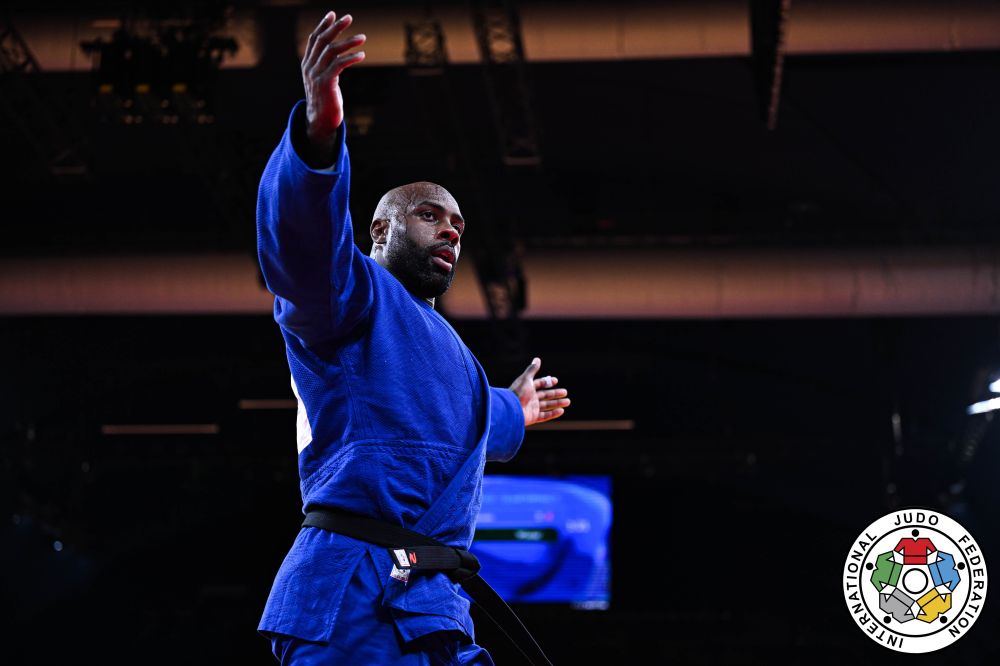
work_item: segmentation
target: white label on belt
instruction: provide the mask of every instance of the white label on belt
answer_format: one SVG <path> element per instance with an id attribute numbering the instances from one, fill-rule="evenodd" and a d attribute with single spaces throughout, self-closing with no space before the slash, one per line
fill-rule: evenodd
<path id="1" fill-rule="evenodd" d="M 394 565 L 391 572 L 391 577 L 404 583 L 408 583 L 410 572 L 410 570 L 400 570 Z"/>

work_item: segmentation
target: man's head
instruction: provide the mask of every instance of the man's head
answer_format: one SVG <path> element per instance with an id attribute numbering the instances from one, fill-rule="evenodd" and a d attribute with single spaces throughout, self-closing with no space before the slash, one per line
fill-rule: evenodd
<path id="1" fill-rule="evenodd" d="M 394 188 L 382 197 L 374 214 L 370 229 L 373 244 L 371 255 L 378 263 L 390 271 L 411 293 L 432 303 L 450 287 L 460 251 L 460 241 L 465 225 L 457 203 L 450 193 L 441 186 L 428 182 L 417 182 Z"/>

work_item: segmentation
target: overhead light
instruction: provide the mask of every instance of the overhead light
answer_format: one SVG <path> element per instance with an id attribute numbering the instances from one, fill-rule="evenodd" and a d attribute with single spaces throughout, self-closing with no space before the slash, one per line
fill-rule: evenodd
<path id="1" fill-rule="evenodd" d="M 994 398 L 974 403 L 967 407 L 967 414 L 971 415 L 984 413 L 1000 409 L 1000 398 Z M 996 393 L 1000 393 L 1000 378 L 991 382 L 988 387 L 991 392 Z"/>
<path id="2" fill-rule="evenodd" d="M 102 20 L 94 21 L 95 26 L 115 29 L 111 36 L 104 35 L 80 42 L 80 48 L 93 59 L 93 79 L 103 118 L 117 123 L 134 124 L 145 122 L 175 124 L 178 117 L 192 123 L 211 124 L 215 119 L 213 111 L 216 85 L 216 74 L 223 61 L 237 52 L 239 45 L 234 38 L 214 33 L 225 17 L 210 13 L 191 19 L 157 19 L 147 22 L 131 21 L 129 25 Z"/>
<path id="3" fill-rule="evenodd" d="M 1000 409 L 1000 398 L 994 398 L 988 400 L 977 402 L 967 407 L 967 414 L 971 415 L 984 413 Z"/>

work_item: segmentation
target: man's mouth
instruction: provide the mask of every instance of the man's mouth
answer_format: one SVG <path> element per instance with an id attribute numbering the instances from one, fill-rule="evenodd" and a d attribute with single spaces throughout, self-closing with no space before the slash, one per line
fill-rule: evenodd
<path id="1" fill-rule="evenodd" d="M 453 270 L 456 258 L 454 251 L 449 247 L 441 247 L 431 252 L 432 261 L 437 267 L 446 272 L 450 272 Z"/>

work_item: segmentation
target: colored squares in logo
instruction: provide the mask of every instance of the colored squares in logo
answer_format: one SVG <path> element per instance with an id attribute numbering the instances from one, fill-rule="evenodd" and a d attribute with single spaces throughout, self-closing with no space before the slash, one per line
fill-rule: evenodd
<path id="1" fill-rule="evenodd" d="M 894 560 L 893 552 L 887 552 L 879 555 L 876 561 L 876 567 L 871 576 L 871 582 L 880 593 L 887 587 L 895 588 L 898 582 L 902 568 L 902 564 Z"/>
<path id="2" fill-rule="evenodd" d="M 933 553 L 935 553 L 936 549 L 932 541 L 925 537 L 916 538 L 917 530 L 914 530 L 914 538 L 901 538 L 894 550 L 902 554 L 904 558 L 904 564 L 926 564 L 933 559 Z"/>
<path id="3" fill-rule="evenodd" d="M 928 623 L 932 622 L 937 619 L 939 615 L 951 609 L 951 594 L 941 595 L 937 588 L 933 588 L 920 598 L 917 602 L 921 610 L 917 618 L 922 621 Z"/>
<path id="4" fill-rule="evenodd" d="M 954 591 L 961 579 L 955 565 L 954 557 L 950 553 L 942 552 L 937 552 L 938 560 L 928 565 L 932 579 L 934 582 L 935 586 L 945 585 L 949 591 Z"/>
<path id="5" fill-rule="evenodd" d="M 898 589 L 893 589 L 891 594 L 879 594 L 879 605 L 882 611 L 889 613 L 896 622 L 903 623 L 910 621 L 920 612 L 918 604 L 914 600 Z"/>
<path id="6" fill-rule="evenodd" d="M 845 561 L 843 577 L 845 602 L 856 623 L 870 639 L 891 650 L 907 653 L 927 653 L 944 648 L 967 634 L 984 607 L 987 588 L 985 559 L 973 536 L 951 517 L 930 509 L 902 509 L 885 515 L 868 525 L 855 540 Z"/>

